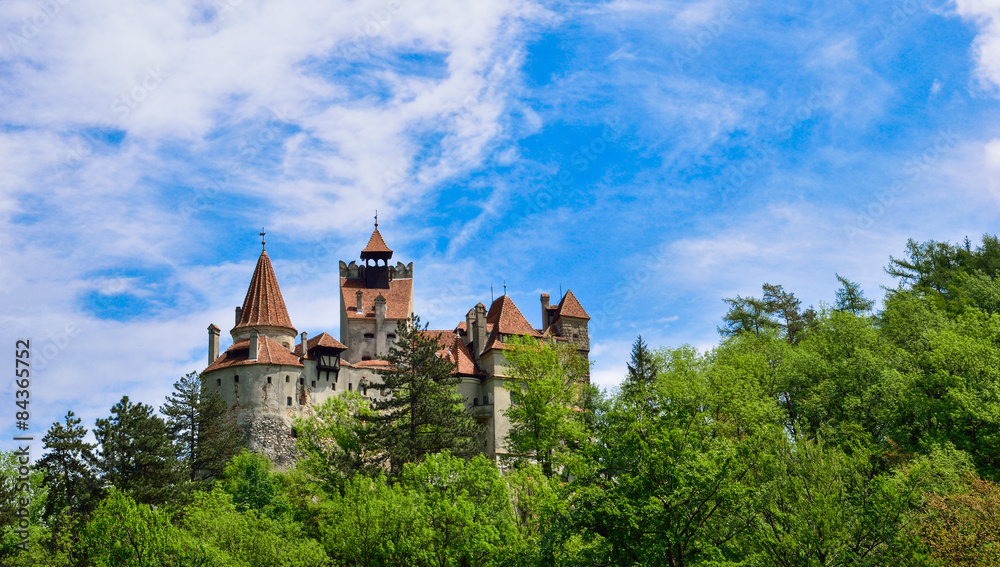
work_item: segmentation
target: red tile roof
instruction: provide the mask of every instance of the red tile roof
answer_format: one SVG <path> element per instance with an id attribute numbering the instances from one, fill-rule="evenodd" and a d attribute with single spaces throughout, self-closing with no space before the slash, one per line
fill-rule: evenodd
<path id="1" fill-rule="evenodd" d="M 360 278 L 341 278 L 341 294 L 346 310 L 348 318 L 374 318 L 374 312 L 375 298 L 381 293 L 386 300 L 386 319 L 406 319 L 409 315 L 410 302 L 412 295 L 413 279 L 400 279 L 389 282 L 389 289 L 369 289 L 365 287 L 365 281 Z M 363 294 L 362 304 L 364 311 L 359 315 L 356 308 L 357 303 L 356 294 L 359 289 Z"/>
<path id="2" fill-rule="evenodd" d="M 437 353 L 448 361 L 457 364 L 453 373 L 472 376 L 482 376 L 486 375 L 475 364 L 472 354 L 467 348 L 463 339 L 452 331 L 432 330 L 426 330 L 421 332 L 425 335 L 436 339 L 442 348 Z"/>
<path id="3" fill-rule="evenodd" d="M 357 368 L 387 367 L 391 365 L 388 361 L 377 359 L 373 359 L 364 361 L 356 362 L 350 365 L 351 366 Z"/>
<path id="4" fill-rule="evenodd" d="M 328 333 L 324 332 L 314 337 L 307 340 L 307 348 L 310 350 L 318 346 L 321 347 L 334 349 L 347 350 L 347 347 Z"/>
<path id="5" fill-rule="evenodd" d="M 590 317 L 584 309 L 571 290 L 567 290 L 558 307 L 558 317 L 570 317 L 586 319 L 590 320 Z"/>
<path id="6" fill-rule="evenodd" d="M 323 333 L 307 340 L 307 350 L 310 350 L 318 346 L 325 348 L 334 349 L 342 351 L 347 350 L 347 347 L 341 343 L 336 339 L 324 331 Z M 302 355 L 301 343 L 297 343 L 292 352 L 300 356 Z"/>
<path id="7" fill-rule="evenodd" d="M 500 333 L 504 334 L 540 336 L 540 332 L 532 327 L 514 303 L 506 294 L 494 300 L 487 314 L 487 324 Z"/>
<path id="8" fill-rule="evenodd" d="M 290 330 L 292 334 L 296 334 L 286 308 L 267 252 L 263 251 L 258 261 L 249 287 L 242 306 L 242 312 L 241 319 L 233 329 L 249 327 L 264 326 L 282 327 Z"/>
<path id="9" fill-rule="evenodd" d="M 233 344 L 215 361 L 205 369 L 202 373 L 237 366 L 257 364 L 271 365 L 302 366 L 299 357 L 269 337 L 261 335 L 258 342 L 258 358 L 254 360 L 249 360 L 249 339 L 244 339 Z"/>
<path id="10" fill-rule="evenodd" d="M 375 228 L 366 247 L 362 251 L 362 258 L 364 258 L 366 254 L 379 254 L 388 253 L 391 257 L 392 251 L 386 244 L 378 229 Z"/>

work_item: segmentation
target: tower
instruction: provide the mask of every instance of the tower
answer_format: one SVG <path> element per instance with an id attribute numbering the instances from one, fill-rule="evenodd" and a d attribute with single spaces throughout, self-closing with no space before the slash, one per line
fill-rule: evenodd
<path id="1" fill-rule="evenodd" d="M 369 361 L 387 353 L 389 347 L 395 339 L 397 322 L 406 319 L 414 313 L 413 302 L 413 263 L 404 266 L 401 262 L 394 266 L 389 265 L 393 252 L 386 244 L 379 230 L 376 216 L 375 228 L 360 256 L 364 264 L 359 267 L 353 260 L 350 264 L 340 261 L 340 283 L 341 309 L 340 340 L 348 349 L 344 356 L 347 361 L 354 363 Z"/>

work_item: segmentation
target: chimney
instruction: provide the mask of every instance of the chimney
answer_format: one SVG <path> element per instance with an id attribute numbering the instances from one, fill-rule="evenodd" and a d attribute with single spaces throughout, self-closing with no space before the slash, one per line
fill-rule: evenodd
<path id="1" fill-rule="evenodd" d="M 360 289 L 356 294 L 356 311 L 358 315 L 363 315 L 363 293 Z"/>
<path id="2" fill-rule="evenodd" d="M 471 309 L 467 312 L 466 319 L 466 326 L 465 335 L 466 343 L 472 342 L 473 334 L 473 328 L 475 317 L 475 309 Z"/>
<path id="3" fill-rule="evenodd" d="M 211 365 L 219 356 L 219 346 L 220 328 L 211 323 L 208 328 L 209 339 L 208 348 L 208 364 Z"/>
<path id="4" fill-rule="evenodd" d="M 486 341 L 486 308 L 482 303 L 478 303 L 475 308 L 474 332 L 473 339 L 474 355 L 477 361 L 485 345 Z"/>
<path id="5" fill-rule="evenodd" d="M 257 360 L 258 356 L 259 346 L 259 332 L 254 328 L 251 332 L 249 342 L 249 360 Z"/>
<path id="6" fill-rule="evenodd" d="M 375 353 L 381 355 L 386 353 L 386 339 L 383 327 L 385 323 L 386 307 L 386 300 L 381 293 L 375 299 L 374 303 L 375 317 L 375 334 L 376 338 Z"/>
<path id="7" fill-rule="evenodd" d="M 550 324 L 549 317 L 549 313 L 548 306 L 549 308 L 550 295 L 546 293 L 542 293 L 540 296 L 541 305 L 542 309 L 542 330 L 544 331 L 548 328 Z"/>
<path id="8" fill-rule="evenodd" d="M 301 357 L 306 358 L 308 353 L 307 352 L 307 333 L 303 331 L 300 336 L 301 340 Z"/>
<path id="9" fill-rule="evenodd" d="M 235 310 L 235 325 L 239 325 L 242 315 L 242 308 L 241 306 L 237 306 Z"/>

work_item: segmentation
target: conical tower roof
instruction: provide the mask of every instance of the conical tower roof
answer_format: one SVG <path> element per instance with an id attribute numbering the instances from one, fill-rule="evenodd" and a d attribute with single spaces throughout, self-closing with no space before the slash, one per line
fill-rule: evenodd
<path id="1" fill-rule="evenodd" d="M 368 243 L 361 253 L 361 258 L 391 258 L 393 252 L 386 244 L 376 225 Z"/>
<path id="2" fill-rule="evenodd" d="M 241 318 L 234 328 L 234 333 L 237 329 L 267 326 L 287 329 L 293 337 L 297 333 L 291 322 L 269 257 L 265 249 L 260 256 L 242 306 Z"/>

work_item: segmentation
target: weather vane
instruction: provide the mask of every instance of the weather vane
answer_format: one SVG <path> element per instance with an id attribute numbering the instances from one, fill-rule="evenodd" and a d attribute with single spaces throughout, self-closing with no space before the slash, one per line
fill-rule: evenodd
<path id="1" fill-rule="evenodd" d="M 262 249 L 266 249 L 266 242 L 264 238 L 266 234 L 264 227 L 262 227 L 262 231 L 259 233 L 262 238 Z"/>
<path id="2" fill-rule="evenodd" d="M 377 208 L 375 212 L 375 218 L 374 216 L 375 222 L 375 227 L 377 230 L 378 224 L 378 219 Z"/>

